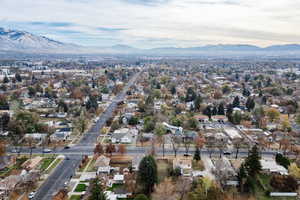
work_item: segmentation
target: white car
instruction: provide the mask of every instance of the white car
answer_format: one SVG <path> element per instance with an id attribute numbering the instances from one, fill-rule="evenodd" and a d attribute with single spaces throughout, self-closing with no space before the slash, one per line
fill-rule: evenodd
<path id="1" fill-rule="evenodd" d="M 43 153 L 49 153 L 53 151 L 50 149 L 45 149 L 44 148 Z"/>
<path id="2" fill-rule="evenodd" d="M 33 199 L 35 195 L 35 191 L 34 191 L 32 192 L 28 195 L 29 200 L 30 199 Z"/>
<path id="3" fill-rule="evenodd" d="M 20 153 L 20 149 L 12 149 L 11 152 L 14 153 Z"/>

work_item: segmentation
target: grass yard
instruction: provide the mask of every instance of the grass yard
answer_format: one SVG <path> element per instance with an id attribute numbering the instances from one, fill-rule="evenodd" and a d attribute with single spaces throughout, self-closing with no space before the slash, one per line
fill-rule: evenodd
<path id="1" fill-rule="evenodd" d="M 170 167 L 170 163 L 169 165 L 168 160 L 159 159 L 158 161 L 157 159 L 157 164 L 158 176 L 159 182 L 163 180 L 164 178 L 168 176 L 168 168 Z"/>
<path id="2" fill-rule="evenodd" d="M 81 192 L 86 191 L 87 185 L 82 183 L 79 183 L 76 187 L 74 191 L 77 192 Z"/>
<path id="3" fill-rule="evenodd" d="M 199 161 L 193 160 L 192 162 L 192 166 L 193 170 L 197 170 L 202 171 L 205 169 L 204 166 L 203 162 L 200 160 Z"/>
<path id="4" fill-rule="evenodd" d="M 85 171 L 84 170 L 91 161 L 92 163 L 91 158 L 88 158 L 85 164 L 77 171 L 81 172 Z"/>
<path id="5" fill-rule="evenodd" d="M 71 200 L 80 200 L 81 198 L 81 196 L 79 195 L 73 195 L 68 199 Z"/>
<path id="6" fill-rule="evenodd" d="M 55 159 L 56 158 L 44 158 L 41 162 L 40 169 L 42 172 L 46 170 Z"/>
<path id="7" fill-rule="evenodd" d="M 0 171 L 0 178 L 3 178 L 10 175 L 12 171 L 17 170 L 19 170 L 23 168 L 21 167 L 23 163 L 27 160 L 29 159 L 25 157 L 20 157 L 22 158 L 17 158 L 16 163 L 13 165 Z"/>
<path id="8" fill-rule="evenodd" d="M 58 164 L 63 160 L 61 159 L 56 159 L 48 169 L 46 172 L 47 174 L 51 172 L 54 168 L 56 168 Z"/>
<path id="9" fill-rule="evenodd" d="M 125 186 L 122 184 L 113 184 L 112 187 L 111 187 L 106 190 L 110 191 L 114 191 L 115 189 Z"/>
<path id="10" fill-rule="evenodd" d="M 92 161 L 88 163 L 88 166 L 86 171 L 88 172 L 92 172 L 97 170 L 95 168 L 94 165 L 96 161 L 94 158 Z"/>

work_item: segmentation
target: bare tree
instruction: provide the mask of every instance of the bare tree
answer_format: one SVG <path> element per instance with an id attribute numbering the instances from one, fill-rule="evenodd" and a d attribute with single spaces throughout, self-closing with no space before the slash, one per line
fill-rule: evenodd
<path id="1" fill-rule="evenodd" d="M 184 136 L 183 138 L 183 142 L 185 150 L 186 155 L 188 155 L 190 147 L 192 143 L 193 139 L 187 136 Z"/>
<path id="2" fill-rule="evenodd" d="M 32 137 L 28 137 L 30 138 L 27 138 L 27 142 L 30 149 L 30 159 L 32 157 L 32 153 L 34 146 L 33 147 L 34 143 L 34 139 Z"/>
<path id="3" fill-rule="evenodd" d="M 177 157 L 177 152 L 181 145 L 181 141 L 182 141 L 181 137 L 180 137 L 173 135 L 172 134 L 171 139 L 172 146 L 174 153 L 175 157 Z"/>
<path id="4" fill-rule="evenodd" d="M 214 136 L 209 136 L 206 141 L 206 146 L 208 150 L 210 158 L 212 157 L 212 154 L 215 146 L 216 140 Z"/>
<path id="5" fill-rule="evenodd" d="M 159 200 L 171 200 L 178 199 L 178 193 L 176 193 L 176 187 L 174 183 L 173 183 L 171 178 L 165 178 L 160 184 L 156 185 L 153 193 L 152 194 L 152 199 Z"/>
<path id="6" fill-rule="evenodd" d="M 219 150 L 219 157 L 221 158 L 222 157 L 222 153 L 223 153 L 227 146 L 227 143 L 222 139 L 220 140 L 218 140 L 217 143 L 217 147 Z"/>
<path id="7" fill-rule="evenodd" d="M 178 194 L 178 200 L 182 200 L 187 198 L 186 197 L 191 188 L 192 184 L 192 180 L 188 178 L 182 177 L 178 178 L 178 179 L 176 183 L 176 190 Z"/>
<path id="8" fill-rule="evenodd" d="M 244 138 L 234 138 L 232 142 L 233 142 L 233 145 L 236 150 L 235 159 L 239 158 L 238 157 L 239 151 L 243 144 L 244 140 Z"/>

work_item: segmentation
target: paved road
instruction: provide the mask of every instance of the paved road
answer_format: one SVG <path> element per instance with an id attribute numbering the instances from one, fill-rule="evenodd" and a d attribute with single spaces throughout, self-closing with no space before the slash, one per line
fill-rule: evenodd
<path id="1" fill-rule="evenodd" d="M 94 146 L 75 146 L 68 149 L 60 149 L 55 152 L 49 153 L 50 155 L 53 154 L 61 155 L 62 154 L 66 156 L 70 155 L 80 155 L 78 156 L 85 155 L 93 155 Z M 131 146 L 133 147 L 127 147 L 126 155 L 127 154 L 132 155 L 149 153 L 148 152 L 150 151 L 150 147 L 137 147 Z M 220 151 L 216 149 L 208 151 L 207 149 L 203 149 L 201 152 L 202 154 L 206 154 L 208 155 L 211 151 L 213 156 L 219 155 Z M 260 153 L 264 156 L 272 156 L 276 155 L 277 151 L 267 150 Z M 246 149 L 240 149 L 238 155 L 243 157 L 248 155 L 248 150 Z M 165 155 L 173 154 L 175 154 L 174 153 L 173 149 L 169 148 L 165 149 Z M 156 154 L 160 155 L 164 154 L 162 148 L 157 148 L 156 150 Z M 41 154 L 42 150 L 43 149 L 35 149 L 32 154 Z M 180 154 L 185 154 L 185 151 L 186 152 L 184 148 L 180 148 L 177 153 Z M 24 149 L 21 154 L 28 154 L 30 153 L 29 149 Z M 193 155 L 194 151 L 194 150 L 195 149 L 191 148 L 188 153 Z M 231 156 L 235 156 L 235 151 L 231 152 Z M 288 152 L 287 154 L 289 155 L 293 155 L 294 154 Z"/>
<path id="2" fill-rule="evenodd" d="M 95 144 L 100 131 L 105 124 L 107 120 L 111 117 L 119 102 L 124 100 L 126 93 L 130 87 L 134 84 L 141 72 L 139 72 L 130 79 L 130 80 L 120 93 L 116 96 L 111 104 L 107 108 L 105 112 L 101 115 L 99 119 L 96 123 L 82 138 L 79 143 L 70 149 L 62 150 L 57 151 L 57 153 L 69 154 L 68 157 L 70 159 L 66 159 L 60 163 L 60 164 L 55 170 L 47 179 L 42 185 L 37 192 L 34 198 L 36 200 L 50 200 L 55 192 L 56 192 L 63 187 L 65 182 L 69 180 L 71 176 L 75 174 L 75 170 L 79 165 L 82 157 L 80 153 L 85 152 L 86 148 L 93 148 Z M 41 152 L 39 148 L 33 151 L 36 152 Z M 74 155 L 75 149 L 77 149 L 76 153 Z M 26 149 L 23 150 L 26 152 Z"/>

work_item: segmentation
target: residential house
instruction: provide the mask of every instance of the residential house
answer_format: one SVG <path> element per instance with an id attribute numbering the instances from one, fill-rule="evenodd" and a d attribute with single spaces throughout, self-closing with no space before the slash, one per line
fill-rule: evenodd
<path id="1" fill-rule="evenodd" d="M 288 175 L 288 170 L 282 166 L 277 164 L 275 160 L 273 159 L 261 159 L 260 162 L 262 166 L 262 170 L 266 173 L 275 173 L 283 175 Z"/>
<path id="2" fill-rule="evenodd" d="M 110 173 L 111 168 L 110 165 L 110 158 L 103 155 L 102 155 L 100 156 L 99 156 L 95 162 L 94 167 L 98 168 L 97 169 L 97 174 L 104 173 Z"/>
<path id="3" fill-rule="evenodd" d="M 114 175 L 113 180 L 115 184 L 123 184 L 124 182 L 124 175 L 119 174 L 115 174 L 117 175 Z"/>
<path id="4" fill-rule="evenodd" d="M 111 136 L 111 142 L 113 143 L 117 143 L 130 144 L 132 141 L 132 135 L 129 130 L 128 128 L 124 128 L 116 130 L 115 130 L 113 134 Z"/>
<path id="5" fill-rule="evenodd" d="M 63 128 L 62 128 L 58 130 L 50 136 L 50 139 L 53 140 L 64 141 L 68 139 L 69 139 L 69 138 L 72 133 L 72 132 L 71 128 L 67 127 Z"/>
<path id="6" fill-rule="evenodd" d="M 180 168 L 181 172 L 182 175 L 185 176 L 191 176 L 192 170 L 192 158 L 190 157 L 178 157 L 174 159 L 173 160 L 173 169 Z"/>

